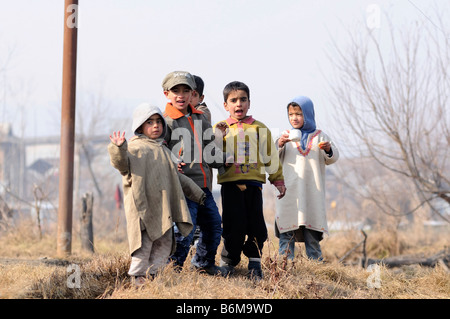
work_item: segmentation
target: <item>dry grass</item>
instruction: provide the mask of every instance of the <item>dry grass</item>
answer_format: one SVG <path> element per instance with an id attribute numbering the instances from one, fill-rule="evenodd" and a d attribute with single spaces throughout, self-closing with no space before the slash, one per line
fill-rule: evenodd
<path id="1" fill-rule="evenodd" d="M 324 240 L 321 246 L 328 263 L 318 263 L 305 259 L 303 245 L 297 244 L 301 248 L 293 263 L 277 255 L 278 242 L 272 235 L 264 248 L 263 263 L 264 279 L 258 283 L 245 278 L 246 262 L 244 257 L 235 275 L 229 278 L 211 277 L 191 269 L 189 260 L 181 272 L 174 271 L 170 265 L 164 269 L 160 275 L 137 288 L 131 283 L 127 273 L 130 261 L 126 242 L 118 242 L 108 238 L 96 239 L 96 254 L 87 255 L 80 252 L 79 244 L 74 234 L 73 252 L 70 258 L 62 260 L 56 259 L 53 255 L 56 251 L 55 236 L 50 233 L 39 239 L 29 224 L 23 224 L 13 231 L 0 235 L 0 298 L 30 299 L 91 299 L 95 298 L 130 299 L 150 298 L 155 299 L 335 299 L 396 299 L 429 298 L 448 299 L 450 295 L 450 277 L 447 271 L 439 266 L 432 268 L 413 266 L 391 269 L 379 266 L 380 288 L 369 288 L 368 281 L 374 274 L 357 265 L 346 265 L 337 262 L 338 258 L 360 241 L 362 237 L 358 231 L 334 234 Z M 409 238 L 411 234 L 379 231 L 370 233 L 367 242 L 367 255 L 372 258 L 381 258 L 400 253 L 426 253 L 431 255 L 449 244 L 447 238 L 440 236 L 433 239 L 427 234 L 414 233 L 414 237 L 423 236 L 422 240 Z M 74 265 L 79 268 L 80 286 L 72 288 L 74 281 L 70 281 Z M 356 264 L 361 253 L 357 251 L 345 261 Z"/>

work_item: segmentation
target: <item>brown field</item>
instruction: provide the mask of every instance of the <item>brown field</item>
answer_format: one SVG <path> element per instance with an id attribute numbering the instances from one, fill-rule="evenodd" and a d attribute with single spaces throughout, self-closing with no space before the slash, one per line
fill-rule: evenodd
<path id="1" fill-rule="evenodd" d="M 277 255 L 278 241 L 269 228 L 270 237 L 264 248 L 263 263 L 264 279 L 258 283 L 245 278 L 247 264 L 244 256 L 235 275 L 229 278 L 211 277 L 191 269 L 189 261 L 181 272 L 176 272 L 169 266 L 157 277 L 138 288 L 131 284 L 127 272 L 130 260 L 123 229 L 95 239 L 95 254 L 82 253 L 77 233 L 73 233 L 72 255 L 64 259 L 56 258 L 56 236 L 54 231 L 48 230 L 40 239 L 33 222 L 28 221 L 0 234 L 0 299 L 63 299 L 67 298 L 84 299 L 104 298 L 123 299 L 140 298 L 163 299 L 353 299 L 448 299 L 450 295 L 450 274 L 444 264 L 432 268 L 412 265 L 389 269 L 384 266 L 378 267 L 379 288 L 373 287 L 376 273 L 360 267 L 361 249 L 356 250 L 345 260 L 346 265 L 337 261 L 363 238 L 359 231 L 333 233 L 322 241 L 322 249 L 327 262 L 321 264 L 305 259 L 303 244 L 296 244 L 300 251 L 292 263 Z M 368 258 L 382 258 L 402 254 L 430 256 L 449 246 L 448 229 L 438 232 L 431 232 L 419 227 L 413 231 L 369 231 L 366 248 Z M 79 274 L 78 287 L 74 275 Z"/>

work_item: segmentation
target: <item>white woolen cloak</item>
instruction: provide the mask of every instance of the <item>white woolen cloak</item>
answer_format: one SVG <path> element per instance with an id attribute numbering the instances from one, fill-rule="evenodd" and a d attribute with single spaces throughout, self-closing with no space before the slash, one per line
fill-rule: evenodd
<path id="1" fill-rule="evenodd" d="M 301 226 L 324 233 L 328 233 L 325 202 L 325 166 L 336 162 L 339 156 L 339 153 L 337 148 L 327 135 L 319 130 L 317 130 L 313 133 L 309 134 L 306 151 L 301 148 L 300 143 L 292 142 L 288 142 L 279 150 L 280 154 L 280 159 L 283 166 L 283 174 L 285 178 L 286 194 L 282 199 L 276 201 L 276 232 L 282 233 L 297 230 Z M 330 141 L 333 153 L 330 158 L 323 150 L 319 149 L 318 144 L 323 141 Z"/>

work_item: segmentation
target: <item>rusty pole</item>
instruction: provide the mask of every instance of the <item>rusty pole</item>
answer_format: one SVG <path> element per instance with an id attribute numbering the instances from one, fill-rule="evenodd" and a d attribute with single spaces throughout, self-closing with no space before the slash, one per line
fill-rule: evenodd
<path id="1" fill-rule="evenodd" d="M 57 254 L 62 257 L 71 255 L 72 227 L 73 191 L 74 152 L 75 120 L 76 73 L 77 51 L 77 24 L 78 0 L 65 0 L 63 62 L 61 121 L 60 157 L 59 178 L 59 201 L 58 218 L 57 241 Z"/>

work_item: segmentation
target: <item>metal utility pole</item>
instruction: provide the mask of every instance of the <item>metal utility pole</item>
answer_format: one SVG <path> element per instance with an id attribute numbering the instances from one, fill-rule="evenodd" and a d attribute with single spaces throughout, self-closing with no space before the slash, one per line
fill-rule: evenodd
<path id="1" fill-rule="evenodd" d="M 58 218 L 57 241 L 57 255 L 64 257 L 71 254 L 72 228 L 73 192 L 75 123 L 76 72 L 77 52 L 77 28 L 78 0 L 65 0 L 63 62 L 62 96 L 61 129 L 60 152 L 59 183 L 59 199 Z"/>

